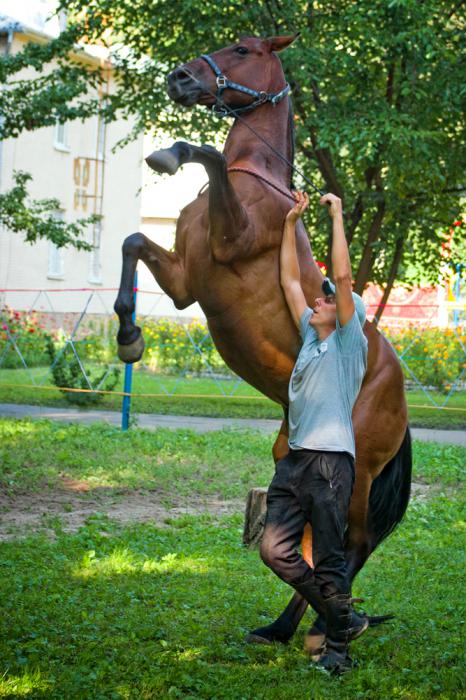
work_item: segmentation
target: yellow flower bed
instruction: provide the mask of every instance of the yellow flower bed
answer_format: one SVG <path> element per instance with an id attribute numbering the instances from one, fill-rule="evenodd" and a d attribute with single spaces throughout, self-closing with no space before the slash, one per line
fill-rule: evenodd
<path id="1" fill-rule="evenodd" d="M 148 320 L 144 322 L 142 329 L 146 345 L 145 356 L 145 361 L 153 370 L 167 373 L 200 373 L 212 371 L 227 375 L 229 371 L 214 345 L 206 324 L 196 320 L 185 324 L 165 318 L 156 320 Z"/>
<path id="2" fill-rule="evenodd" d="M 451 328 L 441 328 L 421 329 L 411 326 L 397 331 L 380 329 L 391 342 L 398 355 L 408 365 L 409 371 L 403 364 L 403 369 L 406 379 L 413 380 L 412 373 L 424 387 L 432 387 L 445 393 L 449 392 L 465 365 L 466 361 L 465 347 L 466 343 L 465 329 L 463 327 Z M 462 381 L 466 379 L 465 374 Z"/>

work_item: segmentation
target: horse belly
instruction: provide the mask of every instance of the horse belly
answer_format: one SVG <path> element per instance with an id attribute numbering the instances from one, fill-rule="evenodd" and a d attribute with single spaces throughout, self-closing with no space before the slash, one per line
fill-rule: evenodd
<path id="1" fill-rule="evenodd" d="M 243 323 L 238 327 L 229 329 L 216 323 L 215 319 L 208 319 L 209 327 L 214 342 L 220 354 L 228 366 L 239 376 L 259 391 L 273 400 L 283 405 L 288 404 L 288 384 L 297 354 L 299 345 L 294 327 L 290 324 L 289 328 L 280 326 L 280 337 L 274 337 L 269 327 L 262 327 L 259 318 L 255 324 Z"/>

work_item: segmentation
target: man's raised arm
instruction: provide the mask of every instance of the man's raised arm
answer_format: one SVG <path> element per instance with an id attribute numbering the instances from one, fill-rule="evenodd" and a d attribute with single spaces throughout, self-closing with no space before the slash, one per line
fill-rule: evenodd
<path id="1" fill-rule="evenodd" d="M 280 282 L 289 308 L 295 324 L 299 329 L 299 322 L 302 315 L 307 306 L 306 300 L 301 286 L 299 266 L 296 247 L 296 224 L 299 219 L 307 208 L 309 202 L 307 194 L 298 192 L 295 196 L 296 198 L 296 204 L 289 212 L 285 220 L 283 235 L 280 254 Z"/>
<path id="2" fill-rule="evenodd" d="M 319 202 L 323 205 L 329 205 L 329 212 L 333 222 L 333 229 L 331 255 L 333 276 L 336 289 L 335 299 L 336 297 L 337 317 L 340 324 L 342 327 L 352 318 L 355 308 L 352 292 L 352 273 L 348 247 L 344 231 L 343 221 L 342 204 L 340 199 L 333 194 L 330 193 L 323 196 Z"/>

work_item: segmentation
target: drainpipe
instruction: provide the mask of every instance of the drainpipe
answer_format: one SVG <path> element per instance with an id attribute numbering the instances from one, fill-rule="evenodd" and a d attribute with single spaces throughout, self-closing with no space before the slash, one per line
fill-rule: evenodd
<path id="1" fill-rule="evenodd" d="M 7 41 L 4 53 L 5 57 L 9 55 L 11 51 L 11 47 L 13 42 L 14 32 L 12 27 L 8 27 Z M 4 150 L 4 144 L 3 139 L 0 139 L 0 194 L 2 191 L 3 170 Z M 4 304 L 5 298 L 5 293 L 0 294 L 0 306 Z M 4 233 L 4 227 L 0 225 L 0 233 Z M 3 122 L 3 119 L 0 115 L 0 126 Z"/>
<path id="2" fill-rule="evenodd" d="M 11 27 L 8 30 L 6 47 L 4 53 L 5 56 L 8 56 L 10 53 L 13 40 L 14 31 Z M 0 193 L 2 190 L 3 163 L 3 140 L 0 140 Z M 0 115 L 0 126 L 4 120 Z"/>

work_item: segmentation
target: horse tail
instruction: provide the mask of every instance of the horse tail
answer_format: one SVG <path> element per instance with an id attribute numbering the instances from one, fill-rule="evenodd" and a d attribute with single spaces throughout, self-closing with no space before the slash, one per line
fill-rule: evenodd
<path id="1" fill-rule="evenodd" d="M 397 453 L 373 482 L 369 497 L 369 521 L 373 537 L 373 545 L 374 549 L 392 532 L 402 519 L 406 511 L 410 497 L 412 466 L 412 455 L 410 431 L 408 427 L 401 445 Z"/>

